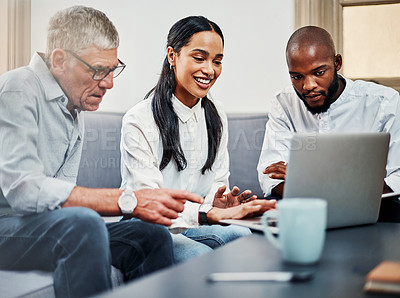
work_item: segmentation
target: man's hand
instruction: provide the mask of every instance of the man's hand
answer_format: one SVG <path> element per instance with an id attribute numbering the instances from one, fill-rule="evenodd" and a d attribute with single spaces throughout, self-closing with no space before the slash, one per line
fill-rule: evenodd
<path id="1" fill-rule="evenodd" d="M 204 200 L 201 196 L 187 191 L 167 189 L 144 189 L 134 192 L 138 201 L 138 205 L 133 212 L 132 216 L 139 218 L 144 221 L 169 226 L 172 224 L 172 219 L 178 218 L 178 214 L 184 210 L 184 205 L 187 200 L 197 203 L 202 204 Z"/>
<path id="2" fill-rule="evenodd" d="M 209 224 L 217 224 L 220 220 L 227 219 L 238 219 L 251 217 L 262 214 L 267 211 L 271 209 L 276 209 L 276 200 L 262 200 L 256 199 L 258 200 L 253 200 L 240 205 L 228 208 L 222 208 L 213 207 L 207 214 L 207 220 Z"/>
<path id="3" fill-rule="evenodd" d="M 244 202 L 246 202 L 254 200 L 258 197 L 255 195 L 251 196 L 253 197 L 248 198 L 251 193 L 253 193 L 249 190 L 245 190 L 240 195 L 240 189 L 236 186 L 233 187 L 232 191 L 226 194 L 224 194 L 225 190 L 226 190 L 226 186 L 221 186 L 217 191 L 215 194 L 214 200 L 213 202 L 213 206 L 219 208 L 227 208 L 239 205 Z"/>
<path id="4" fill-rule="evenodd" d="M 171 220 L 177 218 L 179 213 L 183 211 L 185 202 L 190 201 L 201 204 L 205 200 L 200 196 L 187 191 L 167 189 L 143 189 L 134 192 L 138 202 L 136 207 L 131 216 L 139 218 L 144 221 L 169 226 L 173 223 Z M 124 190 L 114 188 L 104 189 L 84 188 L 86 187 L 75 186 L 67 200 L 63 203 L 62 207 L 86 207 L 94 210 L 103 216 L 121 216 L 121 211 L 118 205 L 118 200 Z"/>
<path id="5" fill-rule="evenodd" d="M 286 175 L 287 163 L 282 161 L 272 164 L 266 168 L 263 172 L 265 174 L 269 174 L 269 177 L 273 179 L 280 179 L 284 180 L 286 179 Z"/>

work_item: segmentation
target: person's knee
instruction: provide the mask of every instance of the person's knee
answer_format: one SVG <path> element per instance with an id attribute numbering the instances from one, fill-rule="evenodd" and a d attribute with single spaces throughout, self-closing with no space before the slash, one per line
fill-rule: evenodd
<path id="1" fill-rule="evenodd" d="M 106 227 L 104 222 L 98 213 L 90 209 L 81 207 L 72 207 L 63 209 L 63 212 L 59 216 L 59 220 L 60 224 L 65 225 L 70 229 L 75 231 L 76 229 L 80 233 L 94 233 L 98 232 L 107 233 Z"/>
<path id="2" fill-rule="evenodd" d="M 154 250 L 158 250 L 161 249 L 169 252 L 173 252 L 173 246 L 170 232 L 164 226 L 153 224 L 142 222 L 137 222 L 133 225 L 140 225 L 135 228 L 137 229 L 139 228 L 143 233 L 142 237 L 145 239 L 151 240 L 151 245 Z"/>
<path id="3" fill-rule="evenodd" d="M 215 234 L 219 239 L 222 245 L 237 239 L 251 234 L 251 232 L 248 228 L 232 225 L 228 226 L 221 227 L 223 226 L 221 226 Z"/>
<path id="4" fill-rule="evenodd" d="M 148 226 L 149 232 L 149 237 L 152 237 L 156 243 L 158 243 L 160 245 L 167 245 L 171 247 L 172 249 L 172 241 L 170 232 L 164 227 L 159 225 L 151 224 Z"/>
<path id="5" fill-rule="evenodd" d="M 196 241 L 189 238 L 181 234 L 177 234 L 172 237 L 173 240 L 175 261 L 178 263 L 213 251 L 213 249 L 207 245 Z"/>
<path id="6" fill-rule="evenodd" d="M 172 241 L 169 231 L 164 227 L 159 225 L 147 223 L 136 219 L 126 220 L 121 222 L 108 225 L 110 236 L 110 243 L 113 265 L 120 269 L 124 274 L 125 280 L 130 280 L 165 267 L 172 265 L 174 261 Z"/>
<path id="7" fill-rule="evenodd" d="M 200 244 L 194 247 L 188 246 L 190 247 L 182 247 L 184 246 L 178 247 L 178 246 L 174 248 L 174 254 L 175 262 L 178 263 L 197 257 L 213 251 L 213 249 L 206 245 L 199 243 L 197 244 Z"/>
<path id="8" fill-rule="evenodd" d="M 142 250 L 146 252 L 162 250 L 167 253 L 170 252 L 172 255 L 172 241 L 170 233 L 166 227 L 141 221 L 142 220 L 132 219 L 130 220 L 125 220 L 110 226 L 109 225 L 110 237 L 111 242 L 125 243 L 126 245 L 134 247 L 141 247 Z"/>
<path id="9" fill-rule="evenodd" d="M 153 253 L 158 256 L 162 255 L 162 258 L 170 260 L 168 261 L 162 261 L 166 264 L 161 267 L 165 267 L 174 263 L 175 262 L 173 250 L 173 243 L 170 232 L 163 226 L 152 224 L 150 224 L 151 233 L 149 236 L 153 243 L 152 247 Z"/>
<path id="10" fill-rule="evenodd" d="M 59 243 L 65 247 L 77 246 L 84 247 L 90 247 L 94 250 L 96 246 L 102 247 L 105 246 L 107 249 L 109 245 L 108 238 L 108 232 L 105 224 L 99 214 L 89 208 L 76 207 L 61 209 L 58 215 L 57 213 L 57 219 L 54 224 L 59 230 Z"/>
<path id="11" fill-rule="evenodd" d="M 229 238 L 232 240 L 245 236 L 251 235 L 252 233 L 250 229 L 243 227 L 232 225 L 227 227 L 229 230 Z"/>
<path id="12" fill-rule="evenodd" d="M 208 226 L 200 227 L 197 231 L 192 229 L 188 230 L 186 236 L 192 239 L 205 244 L 212 248 L 216 248 L 234 240 L 241 237 L 246 236 L 251 234 L 251 231 L 247 228 L 232 225 L 228 226 L 220 226 L 217 225 L 213 226 Z"/>

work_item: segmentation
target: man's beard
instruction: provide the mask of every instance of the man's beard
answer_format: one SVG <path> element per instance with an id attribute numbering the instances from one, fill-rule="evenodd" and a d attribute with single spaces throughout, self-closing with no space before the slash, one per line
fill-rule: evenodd
<path id="1" fill-rule="evenodd" d="M 329 86 L 327 92 L 323 91 L 320 92 L 321 95 L 325 96 L 325 99 L 323 105 L 318 107 L 312 107 L 306 102 L 305 97 L 309 93 L 304 93 L 302 94 L 299 92 L 294 88 L 294 89 L 296 93 L 303 102 L 308 110 L 313 114 L 323 113 L 327 111 L 330 107 L 334 100 L 334 98 L 333 98 L 337 91 L 339 87 L 339 80 L 336 69 L 335 68 L 334 78 L 332 82 Z"/>

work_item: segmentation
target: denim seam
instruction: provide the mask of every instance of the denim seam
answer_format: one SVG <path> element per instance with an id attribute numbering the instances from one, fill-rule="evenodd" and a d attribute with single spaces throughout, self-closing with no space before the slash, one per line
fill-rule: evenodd
<path id="1" fill-rule="evenodd" d="M 227 244 L 223 241 L 224 240 L 216 235 L 210 234 L 211 235 L 195 236 L 189 236 L 191 237 L 186 236 L 186 235 L 184 236 L 195 241 L 209 240 L 213 240 L 217 242 L 220 246 Z"/>

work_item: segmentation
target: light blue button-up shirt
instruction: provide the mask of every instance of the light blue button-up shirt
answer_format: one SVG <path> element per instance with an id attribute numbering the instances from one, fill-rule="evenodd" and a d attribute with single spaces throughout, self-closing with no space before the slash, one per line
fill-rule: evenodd
<path id="1" fill-rule="evenodd" d="M 346 79 L 346 86 L 342 93 L 326 112 L 313 115 L 305 106 L 294 91 L 293 87 L 289 87 L 278 93 L 271 101 L 269 119 L 267 123 L 263 146 L 258 166 L 259 179 L 261 187 L 266 195 L 270 194 L 272 189 L 283 180 L 272 179 L 262 172 L 268 166 L 279 161 L 288 161 L 291 141 L 293 134 L 297 132 L 310 133 L 377 132 L 389 132 L 391 137 L 386 170 L 385 183 L 394 191 L 400 191 L 400 98 L 398 93 L 393 89 L 373 83 L 359 80 L 354 81 Z"/>
<path id="2" fill-rule="evenodd" d="M 82 148 L 83 120 L 79 112 L 73 117 L 66 107 L 68 100 L 64 93 L 51 73 L 40 55 L 36 53 L 28 66 L 11 71 L 0 76 L 0 214 L 17 214 L 38 213 L 59 208 L 63 202 L 67 199 L 75 185 L 78 171 Z"/>

